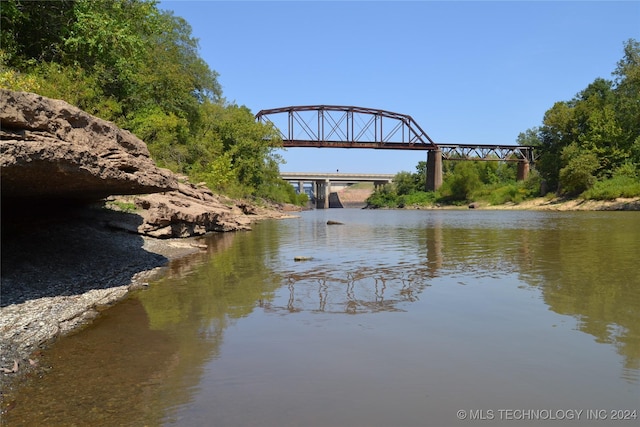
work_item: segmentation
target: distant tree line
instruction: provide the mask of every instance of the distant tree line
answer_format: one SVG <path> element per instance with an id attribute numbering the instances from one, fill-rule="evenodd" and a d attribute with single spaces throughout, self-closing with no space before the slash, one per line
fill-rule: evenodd
<path id="1" fill-rule="evenodd" d="M 517 144 L 534 146 L 537 157 L 534 168 L 525 182 L 515 182 L 516 172 L 514 163 L 497 162 L 445 161 L 443 165 L 443 186 L 436 192 L 424 192 L 426 162 L 419 162 L 414 173 L 402 171 L 396 175 L 393 183 L 375 191 L 368 201 L 372 207 L 398 207 L 439 203 L 464 203 L 474 200 L 483 200 L 493 204 L 516 202 L 542 194 L 593 199 L 608 199 L 640 196 L 640 43 L 633 38 L 623 43 L 623 57 L 617 64 L 612 80 L 597 78 L 571 100 L 557 102 L 544 115 L 542 125 L 519 134 Z"/>
<path id="2" fill-rule="evenodd" d="M 274 151 L 282 142 L 273 127 L 255 121 L 252 113 L 248 108 L 227 102 L 223 97 L 217 75 L 198 54 L 198 44 L 188 23 L 171 12 L 159 9 L 157 0 L 69 0 L 47 1 L 3 0 L 0 4 L 0 86 L 15 90 L 35 92 L 44 96 L 61 99 L 131 131 L 146 142 L 154 159 L 158 165 L 189 176 L 193 182 L 205 181 L 212 190 L 239 197 L 252 196 L 285 202 L 302 203 L 306 195 L 298 196 L 290 185 L 279 178 L 279 166 L 284 160 Z"/>

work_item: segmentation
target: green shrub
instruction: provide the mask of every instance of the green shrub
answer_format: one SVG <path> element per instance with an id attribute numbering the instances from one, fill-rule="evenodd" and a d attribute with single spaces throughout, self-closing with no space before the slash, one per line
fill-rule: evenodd
<path id="1" fill-rule="evenodd" d="M 582 193 L 581 196 L 586 199 L 605 200 L 611 200 L 620 197 L 640 197 L 640 177 L 637 169 L 633 163 L 625 163 L 614 171 L 612 178 L 598 181 L 589 189 Z"/>
<path id="2" fill-rule="evenodd" d="M 136 211 L 136 207 L 135 203 L 122 200 L 114 200 L 106 203 L 107 207 L 113 210 L 122 212 L 129 213 Z"/>
<path id="3" fill-rule="evenodd" d="M 259 186 L 256 195 L 271 201 L 282 203 L 288 203 L 303 206 L 308 202 L 308 197 L 306 193 L 297 194 L 293 186 L 289 183 L 283 180 L 280 180 L 275 182 L 269 183 Z"/>
<path id="4" fill-rule="evenodd" d="M 584 199 L 607 200 L 611 200 L 620 197 L 624 197 L 628 198 L 635 197 L 640 197 L 640 181 L 639 179 L 626 176 L 615 176 L 614 178 L 596 182 L 593 187 L 581 194 Z"/>
<path id="5" fill-rule="evenodd" d="M 434 192 L 417 191 L 412 193 L 405 196 L 405 206 L 427 206 L 435 204 L 436 200 L 436 193 Z"/>
<path id="6" fill-rule="evenodd" d="M 559 175 L 560 185 L 562 193 L 569 195 L 577 195 L 589 189 L 595 184 L 596 180 L 595 173 L 600 166 L 598 158 L 593 152 L 584 152 L 575 144 L 571 144 L 562 150 L 562 161 L 567 165 L 560 169 Z"/>
<path id="7" fill-rule="evenodd" d="M 393 208 L 398 207 L 398 197 L 391 185 L 388 184 L 373 192 L 366 201 L 368 206 L 374 208 L 379 208 L 386 207 Z"/>

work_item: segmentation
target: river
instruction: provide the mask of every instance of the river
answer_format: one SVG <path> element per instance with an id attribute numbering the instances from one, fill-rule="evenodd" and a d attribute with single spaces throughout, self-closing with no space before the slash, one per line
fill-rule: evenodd
<path id="1" fill-rule="evenodd" d="M 380 211 L 335 209 L 302 212 L 299 218 L 258 223 L 251 231 L 207 236 L 208 251 L 172 262 L 165 276 L 104 313 L 100 319 L 78 333 L 62 339 L 42 354 L 39 361 L 48 371 L 40 378 L 30 378 L 17 393 L 16 406 L 5 416 L 4 425 L 45 426 L 379 426 L 534 425 L 638 425 L 640 414 L 640 214 L 636 212 L 561 212 L 446 210 Z M 329 219 L 343 225 L 327 225 Z"/>

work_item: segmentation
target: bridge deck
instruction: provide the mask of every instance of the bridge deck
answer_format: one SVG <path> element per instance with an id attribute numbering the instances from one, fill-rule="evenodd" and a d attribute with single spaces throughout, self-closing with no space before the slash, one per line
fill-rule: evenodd
<path id="1" fill-rule="evenodd" d="M 281 172 L 280 176 L 282 179 L 292 181 L 311 181 L 328 180 L 334 182 L 391 182 L 395 175 L 393 174 L 368 174 L 346 173 L 333 173 L 311 172 Z"/>

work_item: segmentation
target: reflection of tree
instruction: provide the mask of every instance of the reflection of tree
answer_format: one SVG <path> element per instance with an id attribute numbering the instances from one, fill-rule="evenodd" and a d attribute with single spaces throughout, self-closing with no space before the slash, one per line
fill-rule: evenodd
<path id="1" fill-rule="evenodd" d="M 614 219 L 610 213 L 598 214 L 579 213 L 559 215 L 551 213 L 538 214 L 530 223 L 524 222 L 517 224 L 496 222 L 495 226 L 487 225 L 462 228 L 433 224 L 418 235 L 419 247 L 425 249 L 426 264 L 431 267 L 429 273 L 433 276 L 472 273 L 477 277 L 481 275 L 496 276 L 512 273 L 528 284 L 540 288 L 545 302 L 553 311 L 576 318 L 579 330 L 594 336 L 598 342 L 612 344 L 625 359 L 625 368 L 631 372 L 640 370 L 640 278 L 637 264 L 640 251 L 640 223 L 636 213 L 618 213 Z"/>
<path id="2" fill-rule="evenodd" d="M 637 372 L 640 368 L 640 278 L 637 265 L 640 248 L 640 223 L 637 216 L 621 214 L 608 223 L 607 218 L 596 216 L 581 219 L 577 226 L 543 230 L 537 234 L 536 239 L 530 246 L 533 257 L 546 263 L 537 262 L 528 274 L 523 274 L 523 280 L 540 286 L 545 301 L 553 311 L 575 317 L 580 330 L 594 336 L 597 342 L 612 344 L 625 359 L 625 369 Z"/>
<path id="3" fill-rule="evenodd" d="M 236 233 L 218 234 L 206 238 L 207 251 L 174 261 L 164 271 L 164 276 L 130 298 L 107 311 L 104 317 L 82 332 L 62 339 L 48 352 L 50 359 L 41 361 L 53 367 L 36 387 L 31 386 L 21 393 L 23 404 L 11 414 L 24 425 L 68 425 L 77 419 L 88 425 L 160 425 L 168 409 L 189 401 L 207 360 L 217 355 L 225 329 L 234 318 L 245 316 L 252 311 L 257 300 L 269 298 L 280 284 L 279 278 L 267 269 L 262 262 L 264 252 L 272 252 L 275 240 L 272 235 Z"/>
<path id="4" fill-rule="evenodd" d="M 429 281 L 437 277 L 472 277 L 476 279 L 503 279 L 509 275 L 540 289 L 545 302 L 552 311 L 577 318 L 579 330 L 594 336 L 597 341 L 613 345 L 624 358 L 626 369 L 637 372 L 640 364 L 640 280 L 637 274 L 637 255 L 640 251 L 640 223 L 636 213 L 583 213 L 523 212 L 478 212 L 473 214 L 479 223 L 473 224 L 466 217 L 470 212 L 437 211 L 426 214 L 421 226 L 408 226 L 399 222 L 381 227 L 358 224 L 339 228 L 329 228 L 319 222 L 311 223 L 301 239 L 304 247 L 318 247 L 327 252 L 340 251 L 340 258 L 324 264 L 317 261 L 282 272 L 296 296 L 287 303 L 288 309 L 344 313 L 365 313 L 402 310 L 404 305 L 418 299 Z M 271 310 L 282 310 L 285 304 L 276 297 L 271 306 Z M 317 283 L 324 283 L 320 291 Z"/>
<path id="5" fill-rule="evenodd" d="M 252 233 L 228 233 L 209 236 L 205 241 L 208 247 L 207 251 L 176 262 L 169 267 L 170 273 L 151 285 L 148 289 L 138 295 L 149 318 L 148 324 L 151 331 L 162 331 L 174 341 L 179 360 L 174 373 L 164 380 L 170 390 L 187 390 L 191 393 L 202 374 L 202 370 L 207 360 L 217 356 L 227 326 L 236 319 L 249 315 L 257 305 L 266 306 L 281 283 L 280 277 L 264 265 L 265 254 L 276 252 L 277 239 L 273 238 L 276 228 L 257 227 Z"/>
<path id="6" fill-rule="evenodd" d="M 208 250 L 187 260 L 180 260 L 170 266 L 170 270 L 176 274 L 170 274 L 156 282 L 146 291 L 140 294 L 140 298 L 148 311 L 152 328 L 165 330 L 179 328 L 197 318 L 203 323 L 198 328 L 200 333 L 225 327 L 229 319 L 244 317 L 252 311 L 256 301 L 269 297 L 280 284 L 279 277 L 263 264 L 264 254 L 276 240 L 269 236 L 263 236 L 257 231 L 250 234 L 237 233 L 233 234 L 211 235 L 206 241 Z"/>
<path id="7" fill-rule="evenodd" d="M 175 341 L 162 332 L 149 330 L 147 314 L 138 300 L 130 299 L 111 308 L 105 316 L 87 330 L 62 338 L 51 348 L 37 357 L 41 366 L 47 366 L 38 378 L 29 378 L 16 393 L 18 405 L 11 411 L 2 414 L 3 425 L 57 426 L 72 425 L 81 419 L 83 425 L 101 426 L 106 425 L 158 425 L 164 414 L 164 407 L 157 404 L 156 394 L 161 385 L 175 377 L 181 361 Z M 188 396 L 183 387 L 172 393 L 173 402 L 186 402 Z"/>

